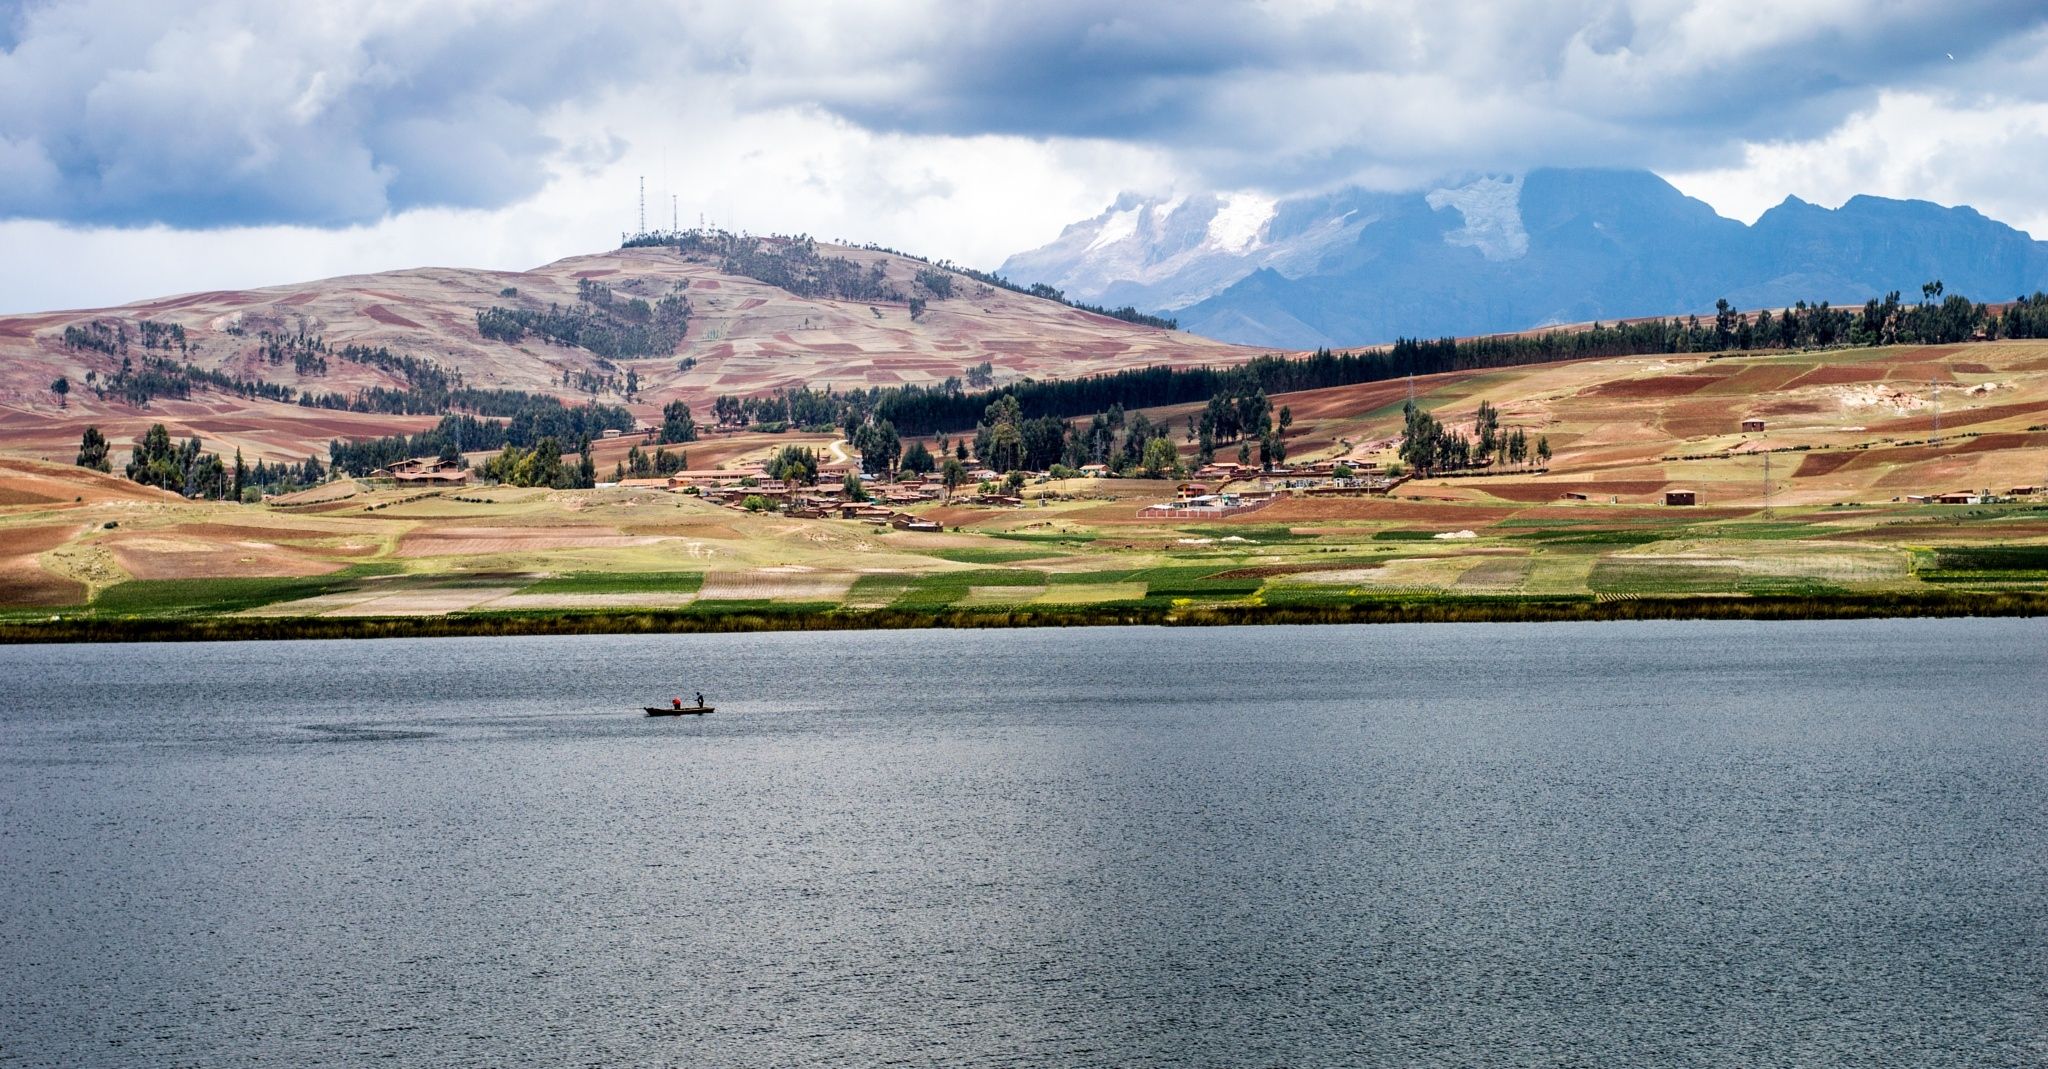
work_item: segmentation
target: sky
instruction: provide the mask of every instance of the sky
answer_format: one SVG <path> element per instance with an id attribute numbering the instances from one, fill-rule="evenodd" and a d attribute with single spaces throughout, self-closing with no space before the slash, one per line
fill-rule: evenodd
<path id="1" fill-rule="evenodd" d="M 642 178 L 649 226 L 709 224 L 879 244 L 984 268 L 1050 240 L 1068 223 L 1098 214 L 1121 192 L 1253 191 L 1273 197 L 1358 185 L 1391 191 L 1540 166 L 1643 167 L 1744 222 L 1791 194 L 1832 208 L 1858 192 L 1966 205 L 2048 239 L 2048 3 L 2007 0 L 1304 0 L 1282 3 L 916 0 L 692 2 L 684 0 L 0 0 L 0 312 L 97 306 L 174 293 L 427 265 L 518 269 L 610 247 L 637 225 Z"/>

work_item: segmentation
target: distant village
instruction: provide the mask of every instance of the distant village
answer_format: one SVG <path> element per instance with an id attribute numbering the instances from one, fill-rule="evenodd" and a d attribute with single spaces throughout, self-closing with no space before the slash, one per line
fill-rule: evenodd
<path id="1" fill-rule="evenodd" d="M 663 475 L 599 482 L 595 486 L 658 490 L 690 495 L 738 511 L 774 511 L 794 518 L 855 520 L 910 531 L 941 531 L 943 524 L 907 511 L 911 506 L 936 502 L 961 502 L 980 508 L 1025 508 L 1024 485 L 1055 482 L 1051 471 L 998 472 L 985 466 L 968 468 L 966 486 L 949 491 L 940 471 L 890 482 L 857 471 L 857 465 L 820 459 L 816 484 L 801 484 L 771 477 L 764 462 L 725 468 L 680 470 Z M 1219 461 L 1196 468 L 1186 479 L 1173 482 L 1174 498 L 1140 507 L 1137 515 L 1169 519 L 1212 519 L 1252 512 L 1288 495 L 1385 495 L 1407 478 L 1386 473 L 1374 462 L 1324 460 L 1266 467 Z M 477 480 L 477 473 L 462 459 L 417 457 L 369 472 L 368 480 L 400 486 L 460 487 Z M 1073 480 L 1062 480 L 1059 486 L 1033 495 L 1038 501 L 1071 498 Z M 1113 478 L 1107 465 L 1091 464 L 1078 469 L 1082 479 Z M 861 489 L 849 494 L 847 474 L 852 473 Z"/>

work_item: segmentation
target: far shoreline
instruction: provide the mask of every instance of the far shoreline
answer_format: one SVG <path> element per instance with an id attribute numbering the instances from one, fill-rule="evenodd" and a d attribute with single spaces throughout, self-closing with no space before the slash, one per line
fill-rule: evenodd
<path id="1" fill-rule="evenodd" d="M 0 624 L 0 645 L 472 637 L 622 634 L 717 634 L 765 632 L 1136 626 L 1206 626 L 1439 623 L 1538 623 L 1703 620 L 1758 620 L 1767 621 L 2048 616 L 2048 591 L 1944 592 L 1814 596 L 1683 596 L 1600 600 L 1585 597 L 1432 599 L 1319 606 L 1103 607 L 1062 611 L 950 610 L 946 611 L 809 609 L 798 606 L 710 613 L 698 611 L 499 613 L 395 617 L 241 617 L 65 619 Z"/>

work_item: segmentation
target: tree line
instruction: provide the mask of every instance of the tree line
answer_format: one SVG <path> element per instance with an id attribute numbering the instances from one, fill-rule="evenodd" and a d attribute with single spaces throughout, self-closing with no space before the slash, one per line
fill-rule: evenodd
<path id="1" fill-rule="evenodd" d="M 237 448 L 231 465 L 217 454 L 204 450 L 202 440 L 196 435 L 182 442 L 174 441 L 164 424 L 154 424 L 134 442 L 123 475 L 137 484 L 159 487 L 189 498 L 238 501 L 258 500 L 263 493 L 286 492 L 322 482 L 327 474 L 317 456 L 309 456 L 304 462 L 271 464 L 260 461 L 251 467 Z M 95 425 L 84 429 L 76 466 L 111 473 L 110 442 Z"/>
<path id="2" fill-rule="evenodd" d="M 1552 453 L 1546 436 L 1540 436 L 1532 443 L 1523 428 L 1503 429 L 1497 408 L 1482 399 L 1475 414 L 1472 436 L 1444 424 L 1410 400 L 1404 407 L 1404 427 L 1398 453 L 1402 462 L 1420 475 L 1488 467 L 1498 462 L 1521 465 L 1534 461 L 1538 466 L 1547 465 Z"/>

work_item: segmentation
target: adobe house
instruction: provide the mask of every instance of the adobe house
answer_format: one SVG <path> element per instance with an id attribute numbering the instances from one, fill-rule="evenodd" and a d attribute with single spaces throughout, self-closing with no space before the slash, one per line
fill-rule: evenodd
<path id="1" fill-rule="evenodd" d="M 1697 504 L 1697 493 L 1692 490 L 1666 490 L 1664 502 L 1666 506 L 1693 506 Z"/>
<path id="2" fill-rule="evenodd" d="M 1756 417 L 1742 419 L 1741 428 L 1744 432 L 1763 432 L 1766 428 L 1766 423 L 1764 419 Z"/>

